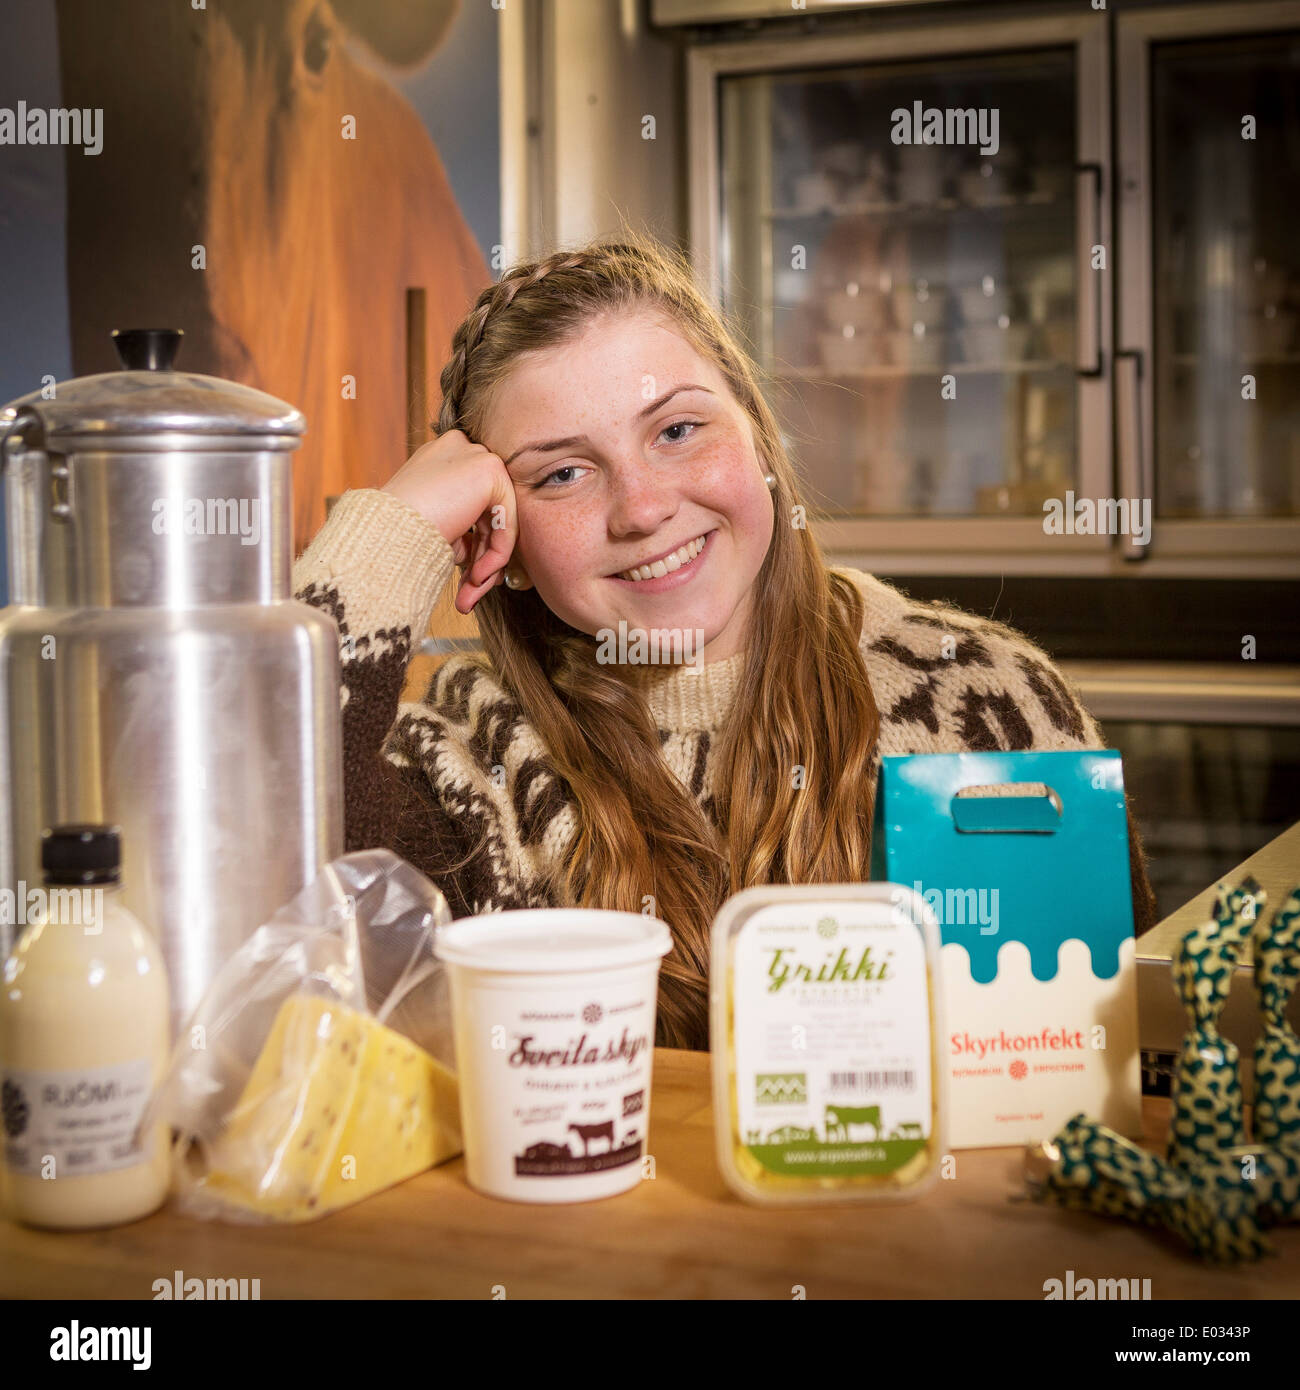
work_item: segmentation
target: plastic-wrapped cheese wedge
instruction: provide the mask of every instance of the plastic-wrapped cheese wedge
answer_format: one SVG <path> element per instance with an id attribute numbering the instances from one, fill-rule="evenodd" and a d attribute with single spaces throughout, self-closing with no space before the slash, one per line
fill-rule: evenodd
<path id="1" fill-rule="evenodd" d="M 368 1017 L 328 999 L 294 995 L 283 1003 L 238 1103 L 213 1150 L 204 1188 L 209 1196 L 249 1218 L 288 1222 L 311 1220 L 373 1194 L 462 1152 L 456 1076 L 408 1039 Z"/>

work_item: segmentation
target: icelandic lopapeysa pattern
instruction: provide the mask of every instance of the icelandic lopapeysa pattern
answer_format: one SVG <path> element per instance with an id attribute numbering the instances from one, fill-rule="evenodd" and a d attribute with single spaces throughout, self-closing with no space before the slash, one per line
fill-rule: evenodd
<path id="1" fill-rule="evenodd" d="M 1020 751 L 1103 746 L 1098 730 L 1040 651 L 1021 634 L 1003 624 L 964 613 L 950 605 L 912 601 L 869 575 L 850 571 L 864 595 L 868 615 L 862 647 L 881 715 L 882 729 L 913 726 L 907 748 L 884 747 L 883 752 Z M 886 629 L 871 639 L 873 610 L 890 618 Z"/>

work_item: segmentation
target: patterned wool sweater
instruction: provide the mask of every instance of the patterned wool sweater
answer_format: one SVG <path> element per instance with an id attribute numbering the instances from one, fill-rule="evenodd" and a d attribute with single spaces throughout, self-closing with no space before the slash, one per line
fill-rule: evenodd
<path id="1" fill-rule="evenodd" d="M 345 492 L 292 571 L 295 596 L 333 616 L 340 630 L 346 850 L 386 847 L 401 855 L 437 884 L 457 917 L 523 907 L 554 906 L 536 888 L 541 868 L 561 855 L 577 828 L 575 809 L 538 736 L 481 656 L 448 658 L 435 672 L 420 702 L 401 702 L 407 665 L 446 586 L 458 577 L 452 549 L 440 532 L 405 502 L 378 489 Z M 865 612 L 860 648 L 881 717 L 878 755 L 1008 749 L 1062 750 L 1105 747 L 1097 726 L 1043 652 L 1015 630 L 946 605 L 916 601 L 867 573 L 843 569 L 863 593 Z M 664 759 L 716 825 L 712 748 L 735 695 L 744 652 L 692 672 L 684 667 L 629 667 L 658 724 Z M 1138 836 L 1130 820 L 1130 851 L 1137 931 L 1154 922 L 1154 905 Z M 956 650 L 944 656 L 943 637 L 955 637 Z"/>

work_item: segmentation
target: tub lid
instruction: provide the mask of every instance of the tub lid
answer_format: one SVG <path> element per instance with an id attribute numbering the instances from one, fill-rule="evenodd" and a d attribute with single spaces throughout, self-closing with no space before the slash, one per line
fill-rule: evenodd
<path id="1" fill-rule="evenodd" d="M 178 329 L 113 330 L 113 342 L 123 370 L 75 378 L 17 399 L 0 410 L 0 435 L 6 435 L 16 424 L 30 446 L 63 452 L 75 441 L 83 448 L 114 449 L 114 440 L 165 433 L 223 437 L 226 442 L 246 437 L 247 443 L 232 445 L 253 450 L 296 447 L 305 429 L 305 417 L 292 405 L 251 387 L 213 376 L 175 371 L 172 365 L 184 334 Z"/>
<path id="2" fill-rule="evenodd" d="M 649 963 L 666 954 L 673 946 L 670 931 L 663 921 L 643 914 L 595 909 L 525 909 L 459 919 L 436 930 L 433 950 L 444 961 L 493 973 L 560 973 L 592 971 Z"/>

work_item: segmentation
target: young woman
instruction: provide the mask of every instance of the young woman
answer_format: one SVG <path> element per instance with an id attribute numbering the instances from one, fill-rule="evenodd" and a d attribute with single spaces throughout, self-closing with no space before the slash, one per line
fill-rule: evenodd
<path id="1" fill-rule="evenodd" d="M 946 605 L 918 602 L 862 571 L 829 567 L 804 515 L 799 484 L 750 360 L 698 289 L 681 257 L 636 238 L 557 254 L 513 269 L 483 292 L 452 340 L 435 440 L 418 449 L 384 488 L 346 492 L 293 571 L 296 596 L 331 613 L 341 631 L 347 849 L 391 847 L 441 887 L 455 915 L 564 904 L 652 912 L 671 926 L 676 946 L 662 964 L 658 1044 L 706 1049 L 708 929 L 724 898 L 754 883 L 859 881 L 867 878 L 876 775 L 881 754 L 1105 747 L 1097 727 L 1045 654 L 1014 630 Z M 446 660 L 419 702 L 398 705 L 407 664 L 456 565 L 461 571 L 456 608 L 477 614 L 485 655 Z M 618 633 L 677 632 L 677 665 L 609 661 Z M 1129 826 L 1137 929 L 1152 922 L 1154 904 L 1135 830 Z"/>

